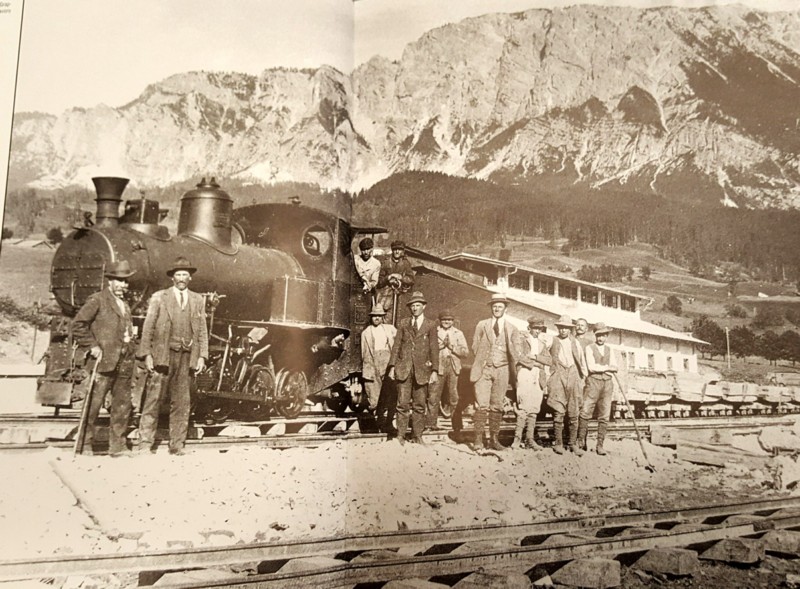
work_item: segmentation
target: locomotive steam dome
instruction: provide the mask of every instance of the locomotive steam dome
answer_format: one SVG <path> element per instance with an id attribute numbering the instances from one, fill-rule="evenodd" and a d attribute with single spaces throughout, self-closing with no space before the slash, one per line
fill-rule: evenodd
<path id="1" fill-rule="evenodd" d="M 214 177 L 209 181 L 203 178 L 196 188 L 185 193 L 182 197 L 178 225 L 178 234 L 194 237 L 210 245 L 221 252 L 231 254 L 237 251 L 236 246 L 232 243 L 231 222 L 233 208 L 233 200 L 216 182 Z"/>

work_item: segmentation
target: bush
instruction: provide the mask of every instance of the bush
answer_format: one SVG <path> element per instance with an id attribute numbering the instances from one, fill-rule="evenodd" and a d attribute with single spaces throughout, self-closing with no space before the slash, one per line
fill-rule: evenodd
<path id="1" fill-rule="evenodd" d="M 4 239 L 9 239 L 13 237 L 14 233 L 12 229 L 5 227 L 2 229 L 2 233 L 1 238 Z"/>
<path id="2" fill-rule="evenodd" d="M 674 295 L 670 295 L 667 299 L 665 303 L 663 308 L 668 311 L 680 316 L 682 312 L 682 302 L 678 296 Z"/>
<path id="3" fill-rule="evenodd" d="M 49 242 L 54 244 L 58 244 L 62 242 L 64 238 L 63 233 L 59 227 L 54 227 L 47 231 L 46 237 Z"/>
<path id="4" fill-rule="evenodd" d="M 756 316 L 752 322 L 752 326 L 757 329 L 763 329 L 771 327 L 778 327 L 783 325 L 784 321 L 784 317 L 780 310 L 775 307 L 769 306 L 763 306 L 758 309 Z"/>
<path id="5" fill-rule="evenodd" d="M 730 317 L 737 318 L 747 318 L 748 314 L 747 310 L 741 305 L 732 303 L 725 306 L 726 315 Z"/>

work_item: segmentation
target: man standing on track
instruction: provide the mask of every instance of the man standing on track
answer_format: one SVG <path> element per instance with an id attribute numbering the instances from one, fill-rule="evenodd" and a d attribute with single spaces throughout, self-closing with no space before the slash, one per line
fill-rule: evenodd
<path id="1" fill-rule="evenodd" d="M 151 375 L 140 421 L 140 453 L 152 451 L 161 404 L 168 396 L 170 400 L 169 433 L 169 453 L 175 455 L 183 455 L 190 411 L 190 371 L 202 372 L 208 355 L 208 335 L 205 310 L 205 301 L 202 295 L 189 291 L 188 285 L 197 269 L 182 257 L 178 257 L 167 273 L 173 282 L 173 286 L 152 294 L 144 324 L 139 354 L 145 357 L 146 368 Z"/>
<path id="2" fill-rule="evenodd" d="M 603 323 L 596 323 L 594 330 L 596 342 L 587 346 L 585 350 L 588 373 L 586 380 L 585 396 L 580 412 L 580 419 L 578 429 L 578 438 L 585 440 L 587 433 L 589 421 L 592 417 L 596 406 L 598 411 L 598 424 L 596 453 L 601 456 L 607 454 L 603 446 L 611 410 L 611 405 L 613 397 L 613 375 L 618 369 L 614 349 L 604 343 L 611 329 Z"/>
<path id="3" fill-rule="evenodd" d="M 516 389 L 517 397 L 517 420 L 514 441 L 511 448 L 519 448 L 522 442 L 523 432 L 527 431 L 525 439 L 526 444 L 529 449 L 540 449 L 534 438 L 535 426 L 543 398 L 543 388 L 546 383 L 546 367 L 551 366 L 551 358 L 545 342 L 542 335 L 546 330 L 544 321 L 536 317 L 528 317 L 528 333 L 519 332 L 519 340 L 517 345 L 520 352 L 517 367 L 517 385 Z"/>
<path id="4" fill-rule="evenodd" d="M 361 336 L 362 372 L 370 410 L 374 411 L 379 431 L 387 433 L 391 427 L 395 409 L 387 404 L 387 399 L 391 396 L 383 389 L 395 386 L 393 382 L 386 382 L 386 378 L 391 352 L 396 337 L 397 329 L 392 325 L 382 323 L 386 312 L 381 305 L 375 304 L 370 313 L 370 325 L 363 330 Z"/>
<path id="5" fill-rule="evenodd" d="M 480 321 L 476 326 L 472 348 L 475 357 L 470 374 L 470 380 L 474 383 L 477 408 L 473 417 L 475 432 L 473 449 L 477 451 L 484 447 L 483 437 L 485 425 L 488 417 L 490 438 L 488 446 L 491 450 L 500 451 L 506 448 L 499 443 L 498 437 L 504 410 L 504 400 L 509 384 L 513 383 L 519 355 L 515 342 L 518 338 L 516 327 L 506 320 L 505 313 L 509 301 L 503 294 L 493 294 L 489 303 L 493 317 Z"/>
<path id="6" fill-rule="evenodd" d="M 446 404 L 450 413 L 457 406 L 459 398 L 457 384 L 462 365 L 462 360 L 467 357 L 469 351 L 464 333 L 454 326 L 454 314 L 448 310 L 439 313 L 439 320 L 440 324 L 437 330 L 437 339 L 439 350 L 439 375 L 436 383 L 429 386 L 429 394 L 427 420 L 427 426 L 432 429 L 438 429 L 438 417 L 443 394 L 446 388 L 447 394 Z"/>
<path id="7" fill-rule="evenodd" d="M 132 405 L 128 387 L 114 386 L 117 380 L 120 363 L 128 352 L 129 344 L 133 336 L 133 329 L 130 307 L 122 298 L 128 288 L 128 279 L 134 274 L 127 261 L 118 261 L 109 264 L 104 274 L 107 279 L 107 288 L 89 296 L 73 320 L 73 332 L 77 345 L 90 347 L 89 354 L 96 358 L 100 357 L 95 381 L 91 396 L 82 453 L 86 455 L 93 455 L 92 447 L 95 433 L 95 423 L 108 391 L 113 391 L 110 412 L 109 455 L 115 457 L 128 454 L 126 443 L 127 427 Z"/>
<path id="8" fill-rule="evenodd" d="M 559 336 L 554 338 L 550 350 L 552 362 L 551 374 L 548 380 L 548 406 L 553 410 L 554 432 L 554 443 L 553 450 L 558 454 L 564 454 L 563 435 L 565 415 L 569 425 L 569 434 L 568 449 L 579 455 L 584 453 L 577 445 L 577 429 L 582 399 L 581 380 L 586 373 L 584 350 L 572 334 L 573 325 L 570 316 L 562 315 L 555 323 Z"/>
<path id="9" fill-rule="evenodd" d="M 411 419 L 413 442 L 423 444 L 422 438 L 428 394 L 428 385 L 437 383 L 439 368 L 439 353 L 437 341 L 437 326 L 434 322 L 424 317 L 424 310 L 427 302 L 421 292 L 415 291 L 407 302 L 412 316 L 400 322 L 389 362 L 389 378 L 397 381 L 398 396 L 397 409 L 397 436 L 400 443 L 404 443 L 410 415 Z"/>

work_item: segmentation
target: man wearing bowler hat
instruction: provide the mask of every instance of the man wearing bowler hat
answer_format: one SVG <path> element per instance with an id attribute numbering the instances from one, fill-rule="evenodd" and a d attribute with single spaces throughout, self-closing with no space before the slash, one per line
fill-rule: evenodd
<path id="1" fill-rule="evenodd" d="M 558 454 L 564 454 L 563 438 L 565 415 L 568 421 L 569 429 L 568 449 L 580 455 L 584 452 L 577 446 L 577 429 L 582 399 L 582 385 L 581 380 L 587 374 L 584 351 L 582 347 L 572 334 L 573 324 L 572 319 L 567 315 L 562 315 L 555 323 L 559 336 L 554 338 L 550 348 L 551 361 L 551 374 L 547 382 L 548 394 L 547 404 L 553 410 L 554 432 L 554 451 Z"/>
<path id="2" fill-rule="evenodd" d="M 146 367 L 151 376 L 140 419 L 140 452 L 151 451 L 154 441 L 161 403 L 166 397 L 170 398 L 169 433 L 169 450 L 172 455 L 183 455 L 190 410 L 190 371 L 202 372 L 208 355 L 208 338 L 204 297 L 200 294 L 189 291 L 188 286 L 196 269 L 185 257 L 178 257 L 167 272 L 172 281 L 173 285 L 152 295 L 143 327 L 139 355 L 145 357 Z"/>
<path id="3" fill-rule="evenodd" d="M 398 396 L 397 409 L 397 436 L 400 443 L 404 443 L 411 410 L 412 435 L 414 443 L 423 443 L 422 438 L 428 394 L 428 385 L 437 383 L 439 368 L 439 354 L 436 323 L 423 315 L 427 301 L 421 292 L 415 291 L 407 303 L 411 313 L 411 317 L 401 320 L 389 361 L 389 378 L 397 381 Z"/>
<path id="4" fill-rule="evenodd" d="M 607 453 L 604 449 L 604 441 L 610 416 L 613 393 L 613 375 L 618 369 L 614 350 L 605 343 L 611 328 L 600 322 L 594 326 L 595 343 L 589 344 L 585 349 L 588 374 L 586 380 L 585 395 L 580 412 L 580 419 L 578 429 L 578 440 L 586 440 L 589 422 L 597 406 L 598 412 L 598 423 L 596 453 L 601 456 Z"/>
<path id="5" fill-rule="evenodd" d="M 485 446 L 483 441 L 485 425 L 488 417 L 490 439 L 488 448 L 498 451 L 506 449 L 499 442 L 498 437 L 504 410 L 504 399 L 508 388 L 515 380 L 515 368 L 518 362 L 519 354 L 516 344 L 518 337 L 516 327 L 506 320 L 505 313 L 509 301 L 503 294 L 494 294 L 489 302 L 492 317 L 482 320 L 477 324 L 474 335 L 472 349 L 475 357 L 470 374 L 470 380 L 474 383 L 477 408 L 473 417 L 475 432 L 473 450 L 480 450 Z"/>
<path id="6" fill-rule="evenodd" d="M 91 455 L 95 431 L 95 423 L 108 391 L 113 391 L 110 412 L 109 454 L 113 457 L 121 456 L 127 453 L 126 438 L 128 422 L 132 406 L 129 387 L 115 386 L 121 362 L 128 352 L 128 347 L 134 335 L 130 307 L 122 298 L 128 288 L 128 280 L 134 273 L 126 260 L 109 263 L 104 273 L 107 280 L 107 287 L 89 296 L 73 320 L 73 331 L 76 343 L 81 346 L 89 347 L 89 354 L 98 359 L 97 373 L 91 396 L 85 433 L 83 454 Z"/>

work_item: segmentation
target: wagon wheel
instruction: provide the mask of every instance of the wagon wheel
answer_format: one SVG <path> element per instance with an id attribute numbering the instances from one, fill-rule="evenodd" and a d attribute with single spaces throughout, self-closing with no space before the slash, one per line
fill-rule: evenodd
<path id="1" fill-rule="evenodd" d="M 281 370 L 277 376 L 275 403 L 276 408 L 279 414 L 287 418 L 296 418 L 301 412 L 304 406 L 306 397 L 308 396 L 308 383 L 305 374 L 301 371 L 291 371 Z"/>
<path id="2" fill-rule="evenodd" d="M 246 385 L 247 395 L 253 397 L 255 401 L 250 408 L 250 413 L 257 419 L 268 419 L 271 408 L 270 400 L 275 390 L 275 377 L 270 369 L 259 365 L 255 365 L 251 368 L 251 372 Z"/>

